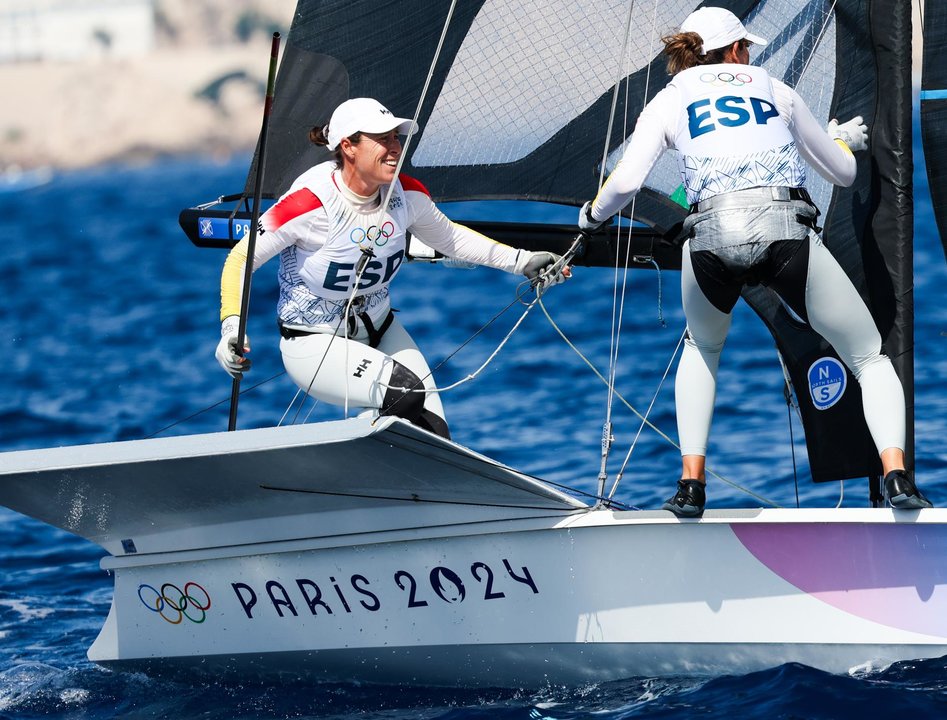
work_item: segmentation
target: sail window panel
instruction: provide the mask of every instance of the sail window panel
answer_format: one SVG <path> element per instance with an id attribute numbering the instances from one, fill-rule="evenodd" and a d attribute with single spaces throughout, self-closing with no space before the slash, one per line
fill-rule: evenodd
<path id="1" fill-rule="evenodd" d="M 660 36 L 675 31 L 682 18 L 699 6 L 698 0 L 676 0 L 648 3 L 634 2 L 625 62 L 619 63 L 628 10 L 628 0 L 608 0 L 584 5 L 568 0 L 550 0 L 539 4 L 531 0 L 487 2 L 477 15 L 456 57 L 411 161 L 417 167 L 513 163 L 527 156 L 612 90 L 618 77 L 643 70 L 661 51 Z"/>
<path id="2" fill-rule="evenodd" d="M 770 41 L 765 48 L 751 48 L 751 62 L 765 68 L 771 76 L 784 82 L 798 92 L 817 120 L 824 126 L 829 122 L 836 77 L 836 24 L 832 0 L 811 0 L 802 4 L 797 0 L 765 0 L 750 13 L 746 21 L 748 30 Z M 806 187 L 816 205 L 824 210 L 829 207 L 834 186 L 815 172 L 807 172 Z"/>

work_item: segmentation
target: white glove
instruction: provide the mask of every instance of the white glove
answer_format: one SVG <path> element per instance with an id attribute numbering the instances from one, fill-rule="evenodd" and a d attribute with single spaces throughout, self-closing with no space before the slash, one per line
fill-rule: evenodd
<path id="1" fill-rule="evenodd" d="M 562 283 L 572 275 L 569 266 L 565 265 L 562 257 L 550 252 L 536 252 L 531 254 L 523 269 L 523 273 L 538 291 L 542 292 L 550 287 Z"/>
<path id="2" fill-rule="evenodd" d="M 827 131 L 830 137 L 834 140 L 842 140 L 852 152 L 867 149 L 867 126 L 864 122 L 862 116 L 857 116 L 852 119 L 840 125 L 836 119 L 832 119 L 827 126 Z"/>
<path id="3" fill-rule="evenodd" d="M 580 210 L 577 224 L 581 232 L 590 234 L 595 232 L 603 225 L 605 221 L 596 220 L 591 216 L 592 201 L 587 201 Z"/>
<path id="4" fill-rule="evenodd" d="M 242 376 L 242 373 L 249 369 L 251 365 L 250 360 L 237 354 L 236 350 L 239 325 L 239 316 L 231 315 L 223 320 L 221 326 L 221 339 L 217 346 L 215 354 L 216 358 L 225 371 L 235 379 Z M 244 336 L 244 355 L 250 351 L 250 345 L 249 336 Z"/>

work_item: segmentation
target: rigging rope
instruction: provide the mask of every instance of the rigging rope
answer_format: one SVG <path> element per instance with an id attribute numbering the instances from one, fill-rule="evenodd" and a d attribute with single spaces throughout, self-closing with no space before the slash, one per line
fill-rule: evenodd
<path id="1" fill-rule="evenodd" d="M 816 50 L 819 46 L 834 14 L 835 8 L 837 4 L 837 0 L 833 0 L 832 5 L 826 13 L 822 26 L 811 51 L 796 82 L 796 87 L 800 84 L 804 76 L 808 69 Z"/>
<path id="2" fill-rule="evenodd" d="M 624 34 L 621 48 L 619 52 L 619 60 L 618 75 L 612 95 L 612 102 L 603 150 L 603 155 L 598 184 L 599 190 L 603 186 L 609 148 L 615 115 L 617 107 L 617 99 L 621 82 L 624 76 L 624 61 L 628 40 L 630 36 L 631 24 L 635 1 L 631 0 L 626 18 Z"/>
<path id="3" fill-rule="evenodd" d="M 402 497 L 375 495 L 366 493 L 350 493 L 335 491 L 318 490 L 307 488 L 294 488 L 265 485 L 259 485 L 260 489 L 264 490 L 339 497 L 407 502 L 421 504 L 441 504 L 448 505 L 535 510 L 569 514 L 575 514 L 588 512 L 588 508 L 580 507 L 559 507 L 537 506 L 509 503 L 495 503 L 453 500 L 428 499 L 413 495 L 409 497 Z"/>
<path id="4" fill-rule="evenodd" d="M 620 254 L 616 251 L 614 274 L 612 321 L 609 357 L 609 378 L 607 383 L 606 416 L 603 428 L 601 465 L 598 480 L 598 493 L 603 496 L 607 477 L 607 461 L 613 439 L 612 432 L 612 409 L 614 402 L 614 389 L 619 353 L 623 316 L 629 277 L 628 263 L 631 254 L 632 232 L 637 195 L 631 201 L 630 220 L 627 227 L 626 244 L 623 272 L 619 272 Z M 618 90 L 624 80 L 625 96 L 623 123 L 623 136 L 628 139 L 628 115 L 630 103 L 630 78 L 625 70 L 626 52 L 631 25 L 631 20 L 635 4 L 632 0 L 629 8 L 619 62 L 619 76 L 616 81 L 603 154 L 598 191 L 603 187 L 612 130 L 617 103 Z M 648 57 L 654 56 L 658 1 L 654 0 Z M 648 62 L 641 106 L 645 106 L 650 88 L 651 68 L 653 62 Z M 622 232 L 619 226 L 618 235 L 620 248 Z"/>
<path id="5" fill-rule="evenodd" d="M 645 426 L 645 418 L 649 417 L 662 387 L 680 350 L 686 336 L 686 328 L 682 333 L 655 391 L 647 409 L 621 466 L 617 474 L 612 487 L 608 495 L 609 500 L 613 497 L 622 478 L 626 467 L 636 446 L 638 440 Z"/>
<path id="6" fill-rule="evenodd" d="M 553 327 L 563 340 L 584 362 L 603 383 L 608 384 L 608 380 L 595 366 L 568 338 L 546 309 L 544 303 L 540 302 L 539 304 L 551 326 Z M 650 421 L 615 389 L 610 389 L 620 401 L 645 424 L 673 447 L 680 450 L 680 446 L 668 435 Z M 714 470 L 708 467 L 705 473 L 756 499 L 777 508 L 782 507 L 777 503 L 721 475 Z"/>
<path id="7" fill-rule="evenodd" d="M 525 310 L 495 349 L 481 365 L 478 369 L 455 383 L 442 387 L 429 388 L 419 387 L 417 382 L 411 389 L 399 386 L 393 386 L 380 382 L 376 383 L 381 387 L 388 389 L 400 390 L 404 393 L 410 392 L 427 394 L 443 392 L 454 389 L 474 379 L 493 361 L 513 335 L 539 300 L 542 293 L 538 288 L 536 298 L 527 305 Z M 435 369 L 438 368 L 459 351 L 460 346 L 452 355 L 442 361 Z M 493 320 L 476 332 L 477 334 L 487 327 Z M 522 295 L 518 294 L 516 300 L 521 302 Z M 513 306 L 511 302 L 502 312 Z M 426 377 L 433 375 L 433 370 Z"/>

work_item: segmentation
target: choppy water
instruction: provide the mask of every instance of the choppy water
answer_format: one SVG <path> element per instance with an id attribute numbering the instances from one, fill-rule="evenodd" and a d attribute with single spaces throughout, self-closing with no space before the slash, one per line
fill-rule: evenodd
<path id="1" fill-rule="evenodd" d="M 146 437 L 171 425 L 164 435 L 226 429 L 230 382 L 212 358 L 217 339 L 218 281 L 223 252 L 192 247 L 175 223 L 180 208 L 242 187 L 246 158 L 219 164 L 200 159 L 170 161 L 147 167 L 112 167 L 62 175 L 40 189 L 0 196 L 0 235 L 5 241 L 0 276 L 3 297 L 0 330 L 6 349 L 0 381 L 0 451 Z M 103 551 L 87 542 L 0 508 L 0 717 L 186 717 L 479 718 L 787 717 L 940 717 L 947 709 L 945 660 L 901 664 L 879 671 L 837 677 L 795 664 L 755 674 L 716 678 L 637 679 L 572 689 L 550 687 L 537 691 L 442 691 L 419 688 L 383 689 L 353 686 L 199 687 L 101 670 L 84 657 L 108 611 L 112 581 L 97 565 Z M 606 388 L 556 334 L 537 308 L 483 375 L 444 397 L 455 440 L 525 471 L 592 491 L 598 474 L 600 433 L 606 410 Z M 784 506 L 795 503 L 790 429 L 773 342 L 755 316 L 741 305 L 724 355 L 710 462 L 720 474 Z M 935 504 L 947 505 L 947 395 L 942 388 L 947 369 L 947 309 L 943 303 L 947 266 L 933 224 L 923 173 L 917 173 L 916 394 L 918 477 Z M 518 280 L 498 272 L 414 265 L 404 268 L 395 288 L 395 304 L 407 326 L 434 364 L 446 357 L 512 300 Z M 671 359 L 683 327 L 676 273 L 661 275 L 661 307 L 657 274 L 643 271 L 633 275 L 622 321 L 619 389 L 633 405 L 645 410 Z M 241 400 L 241 428 L 278 422 L 296 390 L 282 372 L 274 329 L 275 266 L 255 276 L 251 325 L 254 368 L 244 387 L 268 380 Z M 571 341 L 604 372 L 607 364 L 612 301 L 610 270 L 578 269 L 576 279 L 547 296 L 547 308 Z M 652 432 L 645 430 L 632 453 L 618 499 L 652 508 L 670 491 L 678 470 L 677 452 Z M 436 372 L 441 386 L 478 368 L 521 312 L 516 306 Z M 840 486 L 808 484 L 799 424 L 793 427 L 802 505 L 821 506 L 838 503 Z M 609 473 L 613 478 L 639 427 L 630 412 L 617 403 L 612 410 L 618 439 Z M 656 400 L 651 420 L 674 437 L 673 392 L 668 381 Z M 716 508 L 753 503 L 739 489 L 712 481 L 709 502 Z M 842 504 L 863 507 L 867 496 L 863 483 L 849 483 Z M 337 417 L 337 410 L 317 405 L 309 420 Z M 215 408 L 180 422 L 219 401 Z"/>

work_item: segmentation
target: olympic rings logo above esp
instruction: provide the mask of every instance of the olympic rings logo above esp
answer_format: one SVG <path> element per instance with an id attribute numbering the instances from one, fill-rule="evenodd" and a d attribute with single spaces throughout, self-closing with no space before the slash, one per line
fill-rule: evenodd
<path id="1" fill-rule="evenodd" d="M 366 229 L 359 227 L 354 228 L 350 234 L 350 239 L 352 243 L 359 245 L 366 240 L 377 246 L 384 246 L 392 236 L 394 234 L 395 228 L 391 221 L 386 221 L 380 228 L 375 224 Z"/>
<path id="2" fill-rule="evenodd" d="M 185 617 L 192 622 L 198 624 L 203 623 L 207 616 L 206 612 L 211 606 L 211 600 L 208 592 L 200 585 L 194 582 L 187 582 L 182 590 L 172 583 L 165 583 L 161 585 L 160 591 L 147 584 L 141 584 L 138 588 L 138 596 L 145 607 L 152 612 L 158 613 L 164 620 L 172 624 L 180 624 Z M 203 598 L 197 597 L 193 594 L 196 589 Z M 143 595 L 143 590 L 148 598 Z"/>
<path id="3" fill-rule="evenodd" d="M 721 72 L 716 74 L 708 72 L 700 75 L 699 78 L 701 82 L 717 87 L 728 85 L 736 87 L 740 87 L 752 83 L 752 77 L 745 73 L 737 73 Z"/>

